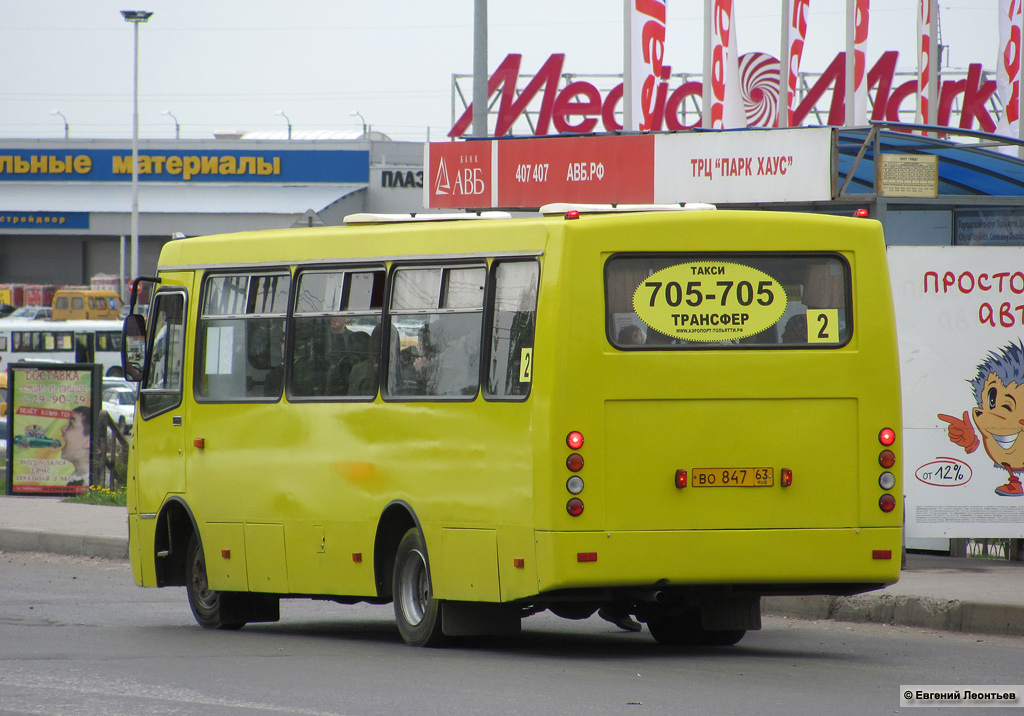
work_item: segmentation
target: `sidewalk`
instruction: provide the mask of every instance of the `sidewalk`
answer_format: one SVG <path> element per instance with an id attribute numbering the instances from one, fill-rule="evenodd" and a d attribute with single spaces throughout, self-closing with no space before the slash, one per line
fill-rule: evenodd
<path id="1" fill-rule="evenodd" d="M 59 497 L 0 496 L 0 551 L 44 552 L 57 554 L 122 559 L 128 559 L 128 533 L 126 508 L 119 507 L 66 503 Z"/>
<path id="2" fill-rule="evenodd" d="M 833 619 L 843 621 L 885 623 L 941 630 L 1024 636 L 1024 562 L 998 562 L 910 553 L 899 583 L 885 589 L 851 597 L 778 597 L 764 599 L 764 613 L 808 619 Z M 127 518 L 125 508 L 64 503 L 57 497 L 22 497 L 0 496 L 0 551 L 27 551 L 121 559 L 128 559 Z"/>

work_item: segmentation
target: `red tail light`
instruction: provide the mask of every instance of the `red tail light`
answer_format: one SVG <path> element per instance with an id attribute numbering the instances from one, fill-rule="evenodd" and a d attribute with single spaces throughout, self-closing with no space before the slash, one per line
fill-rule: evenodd
<path id="1" fill-rule="evenodd" d="M 782 487 L 789 487 L 792 485 L 793 477 L 792 470 L 788 468 L 781 468 L 780 482 Z"/>
<path id="2" fill-rule="evenodd" d="M 893 511 L 896 505 L 896 499 L 892 494 L 883 494 L 879 500 L 879 506 L 882 511 L 887 513 Z"/>
<path id="3" fill-rule="evenodd" d="M 878 437 L 880 443 L 884 446 L 888 447 L 894 444 L 896 437 L 895 430 L 886 427 L 885 429 L 881 430 Z"/>
<path id="4" fill-rule="evenodd" d="M 577 472 L 582 469 L 584 462 L 583 457 L 578 453 L 573 453 L 566 459 L 566 465 L 569 470 L 573 472 Z"/>
<path id="5" fill-rule="evenodd" d="M 895 456 L 893 452 L 889 450 L 883 450 L 879 455 L 879 463 L 883 468 L 890 469 L 895 463 Z"/>
<path id="6" fill-rule="evenodd" d="M 575 517 L 581 515 L 584 510 L 584 505 L 581 499 L 577 498 L 572 498 L 567 503 L 566 507 L 568 514 Z"/>
<path id="7" fill-rule="evenodd" d="M 675 486 L 679 489 L 684 489 L 687 485 L 687 476 L 688 478 L 687 470 L 683 469 L 677 469 L 675 476 Z"/>
<path id="8" fill-rule="evenodd" d="M 570 449 L 578 450 L 584 445 L 584 438 L 581 432 L 573 431 L 567 435 L 566 442 Z"/>

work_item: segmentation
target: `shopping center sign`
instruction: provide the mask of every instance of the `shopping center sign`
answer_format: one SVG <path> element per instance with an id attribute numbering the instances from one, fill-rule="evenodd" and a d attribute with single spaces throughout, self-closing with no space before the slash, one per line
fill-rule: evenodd
<path id="1" fill-rule="evenodd" d="M 530 109 L 533 135 L 622 130 L 622 125 L 616 117 L 623 94 L 623 84 L 602 92 L 594 83 L 578 79 L 560 87 L 566 55 L 553 53 L 523 89 L 519 89 L 521 54 L 509 54 L 490 77 L 488 84 L 489 98 L 501 91 L 495 114 L 493 136 L 500 137 L 510 133 L 516 122 Z M 988 105 L 997 89 L 996 80 L 988 80 L 980 62 L 970 65 L 964 78 L 943 80 L 941 84 L 937 121 L 938 125 L 971 129 L 977 127 L 986 132 L 996 131 L 996 120 Z M 749 126 L 775 126 L 778 106 L 778 60 L 764 53 L 749 53 L 739 58 L 739 80 Z M 900 121 L 900 112 L 913 112 L 917 96 L 917 79 L 911 79 L 896 85 L 897 51 L 884 52 L 866 74 L 872 99 L 871 120 Z M 675 131 L 700 127 L 700 120 L 684 125 L 681 110 L 685 103 L 701 100 L 703 84 L 697 81 L 685 81 L 678 85 L 672 83 L 671 67 L 664 64 L 654 98 L 650 129 Z M 838 126 L 845 124 L 845 52 L 840 52 L 794 108 L 791 126 L 799 126 L 830 91 L 827 125 Z M 450 130 L 448 137 L 462 137 L 473 122 L 471 104 Z M 959 105 L 959 118 L 954 118 L 954 105 Z"/>
<path id="2" fill-rule="evenodd" d="M 425 158 L 424 205 L 429 208 L 483 209 L 488 208 L 535 208 L 551 202 L 602 203 L 666 203 L 689 202 L 738 203 L 797 201 L 826 201 L 832 198 L 834 130 L 825 126 L 784 130 L 746 130 L 676 134 L 641 134 L 577 137 L 544 137 L 428 143 Z"/>

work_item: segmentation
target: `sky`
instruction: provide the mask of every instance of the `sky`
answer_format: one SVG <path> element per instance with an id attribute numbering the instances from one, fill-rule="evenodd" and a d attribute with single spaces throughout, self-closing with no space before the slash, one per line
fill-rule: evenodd
<path id="1" fill-rule="evenodd" d="M 285 131 L 290 120 L 294 133 L 323 130 L 359 131 L 365 123 L 399 141 L 441 140 L 452 126 L 452 76 L 472 74 L 474 0 L 124 0 L 0 0 L 0 137 L 62 139 L 65 125 L 54 109 L 66 118 L 71 139 L 120 139 L 132 137 L 133 26 L 123 20 L 119 10 L 149 10 L 155 14 L 139 28 L 139 129 L 141 139 L 174 139 L 176 117 L 182 138 L 211 138 L 216 130 Z M 564 71 L 581 75 L 621 74 L 623 0 L 488 0 L 488 74 L 512 51 L 523 55 L 521 72 L 532 75 L 553 52 L 566 53 Z M 943 66 L 962 69 L 975 62 L 994 72 L 998 43 L 997 0 L 940 0 L 941 43 L 949 48 Z M 869 68 L 883 51 L 898 50 L 900 71 L 914 69 L 916 0 L 873 0 L 870 13 Z M 675 72 L 701 72 L 703 0 L 668 0 L 666 59 Z M 811 0 L 803 70 L 820 73 L 844 47 L 846 0 Z M 734 0 L 739 53 L 758 51 L 779 55 L 780 3 L 773 0 Z"/>

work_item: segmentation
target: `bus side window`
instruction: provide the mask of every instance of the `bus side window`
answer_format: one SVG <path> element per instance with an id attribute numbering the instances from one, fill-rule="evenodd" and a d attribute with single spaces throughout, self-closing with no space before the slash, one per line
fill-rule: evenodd
<path id="1" fill-rule="evenodd" d="M 370 349 L 376 334 L 378 347 L 386 274 L 384 270 L 350 269 L 312 270 L 299 273 L 294 312 L 294 346 L 291 358 L 291 381 L 288 397 L 306 398 L 315 397 L 349 397 L 374 398 L 377 392 L 377 376 L 379 372 L 379 348 L 375 353 Z"/>
<path id="2" fill-rule="evenodd" d="M 184 348 L 185 332 L 184 328 L 185 302 L 184 294 L 175 292 L 158 294 L 152 311 L 153 323 L 150 335 L 150 353 L 145 377 L 140 392 L 140 411 L 143 418 L 149 418 L 180 405 L 183 380 Z"/>
<path id="3" fill-rule="evenodd" d="M 278 399 L 283 388 L 285 320 L 291 276 L 287 273 L 270 273 L 250 276 L 237 274 L 209 276 L 206 280 L 201 315 L 197 334 L 200 346 L 197 352 L 197 393 L 199 397 L 217 400 Z"/>
<path id="4" fill-rule="evenodd" d="M 535 261 L 504 261 L 496 264 L 493 273 L 494 284 L 488 372 L 486 395 L 493 398 L 525 397 L 529 394 L 533 376 L 533 349 L 539 276 L 539 264 Z"/>
<path id="5" fill-rule="evenodd" d="M 482 267 L 400 268 L 395 271 L 391 302 L 391 343 L 388 353 L 388 373 L 387 392 L 389 396 L 410 397 L 474 398 L 479 390 L 479 368 L 484 286 L 486 278 L 486 269 Z"/>

